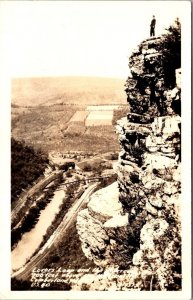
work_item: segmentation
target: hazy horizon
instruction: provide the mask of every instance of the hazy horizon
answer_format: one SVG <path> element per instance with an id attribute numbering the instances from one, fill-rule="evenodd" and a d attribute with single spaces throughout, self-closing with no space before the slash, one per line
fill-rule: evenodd
<path id="1" fill-rule="evenodd" d="M 11 86 L 11 100 L 13 104 L 22 105 L 37 105 L 41 104 L 46 103 L 52 104 L 60 102 L 69 103 L 92 103 L 92 104 L 100 102 L 101 103 L 126 103 L 126 94 L 124 90 L 125 80 L 118 78 L 96 77 L 74 76 L 76 77 L 68 76 L 55 77 L 34 77 L 16 78 L 12 79 Z"/>

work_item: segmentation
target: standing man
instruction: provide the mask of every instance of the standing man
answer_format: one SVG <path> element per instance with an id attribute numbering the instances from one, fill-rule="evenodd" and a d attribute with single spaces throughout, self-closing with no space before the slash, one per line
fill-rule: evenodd
<path id="1" fill-rule="evenodd" d="M 155 36 L 155 28 L 156 20 L 154 14 L 153 17 L 151 21 L 150 28 L 150 37 L 153 36 Z"/>

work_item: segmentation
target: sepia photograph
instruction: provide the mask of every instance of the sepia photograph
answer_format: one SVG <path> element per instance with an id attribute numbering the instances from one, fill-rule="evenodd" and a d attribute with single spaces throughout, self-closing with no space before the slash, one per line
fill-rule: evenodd
<path id="1" fill-rule="evenodd" d="M 191 106 L 190 83 L 191 53 L 191 1 L 0 1 L 0 47 L 2 55 L 1 62 L 1 158 L 2 208 L 1 227 L 4 240 L 0 254 L 2 265 L 0 299 L 173 299 L 186 300 L 191 299 L 191 157 L 191 125 L 190 120 Z"/>

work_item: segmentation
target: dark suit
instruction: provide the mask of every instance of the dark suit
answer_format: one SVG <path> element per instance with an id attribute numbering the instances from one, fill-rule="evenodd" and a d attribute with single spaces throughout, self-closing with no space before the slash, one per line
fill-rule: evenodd
<path id="1" fill-rule="evenodd" d="M 155 36 L 155 29 L 156 19 L 153 18 L 150 25 L 150 36 Z"/>

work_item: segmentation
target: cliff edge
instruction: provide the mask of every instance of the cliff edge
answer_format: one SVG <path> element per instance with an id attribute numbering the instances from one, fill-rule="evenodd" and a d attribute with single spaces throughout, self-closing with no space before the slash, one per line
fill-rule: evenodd
<path id="1" fill-rule="evenodd" d="M 181 290 L 181 284 L 181 174 L 180 170 L 181 166 L 181 77 L 180 60 L 176 63 L 167 59 L 164 46 L 166 42 L 164 37 L 146 39 L 134 51 L 129 60 L 129 65 L 132 76 L 127 79 L 126 86 L 127 99 L 130 109 L 129 114 L 117 122 L 116 130 L 118 135 L 121 149 L 116 167 L 118 178 L 117 182 L 96 192 L 91 198 L 87 208 L 79 213 L 77 220 L 77 228 L 85 255 L 104 270 L 104 276 L 100 278 L 97 274 L 88 282 L 88 277 L 82 278 L 80 282 L 88 283 L 88 289 L 97 290 L 107 290 L 111 289 L 118 290 L 132 289 L 145 290 Z M 109 278 L 106 274 L 107 270 L 116 269 L 115 284 L 110 284 Z M 120 272 L 127 272 L 127 275 L 120 275 Z"/>

